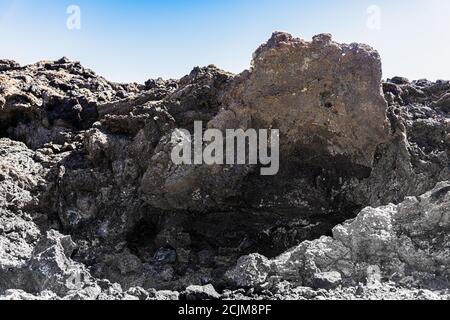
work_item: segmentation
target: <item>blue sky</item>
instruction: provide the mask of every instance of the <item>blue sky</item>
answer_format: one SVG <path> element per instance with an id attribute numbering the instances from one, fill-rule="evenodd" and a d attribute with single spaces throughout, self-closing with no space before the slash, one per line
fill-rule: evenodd
<path id="1" fill-rule="evenodd" d="M 286 31 L 305 39 L 310 39 L 313 35 L 324 32 L 331 32 L 335 39 L 342 42 L 365 42 L 378 49 L 383 59 L 385 77 L 400 75 L 410 78 L 450 79 L 450 1 L 446 0 L 276 0 L 73 0 L 0 0 L 0 57 L 13 59 L 23 64 L 65 56 L 81 62 L 111 80 L 120 82 L 143 81 L 154 77 L 177 78 L 188 73 L 195 66 L 214 64 L 226 70 L 238 73 L 248 67 L 254 50 L 262 43 L 266 41 L 274 30 Z M 69 30 L 66 26 L 67 15 L 66 10 L 69 5 L 78 5 L 81 10 L 81 30 Z M 379 29 L 368 28 L 367 23 L 370 15 L 367 10 L 373 4 L 381 9 Z"/>

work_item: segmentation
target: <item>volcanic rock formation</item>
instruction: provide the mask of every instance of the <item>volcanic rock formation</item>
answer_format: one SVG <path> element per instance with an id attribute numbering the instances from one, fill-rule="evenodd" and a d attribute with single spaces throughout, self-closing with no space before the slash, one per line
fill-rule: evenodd
<path id="1" fill-rule="evenodd" d="M 410 81 L 402 77 L 381 81 L 381 61 L 377 51 L 363 44 L 336 44 L 328 34 L 319 35 L 309 42 L 278 32 L 255 52 L 251 69 L 236 76 L 212 66 L 197 68 L 181 80 L 150 80 L 143 84 L 114 84 L 66 58 L 54 62 L 46 61 L 23 67 L 11 60 L 0 60 L 0 295 L 7 299 L 173 299 L 236 298 L 240 299 L 389 298 L 448 299 L 450 252 L 449 230 L 450 194 L 450 81 Z M 202 121 L 207 129 L 280 129 L 280 172 L 274 176 L 261 176 L 258 165 L 175 165 L 171 160 L 172 134 L 182 128 L 193 133 L 194 121 Z"/>

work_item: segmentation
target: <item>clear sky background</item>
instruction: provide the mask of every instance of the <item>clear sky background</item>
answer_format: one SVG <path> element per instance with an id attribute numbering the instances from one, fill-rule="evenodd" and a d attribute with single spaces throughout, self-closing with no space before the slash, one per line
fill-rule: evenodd
<path id="1" fill-rule="evenodd" d="M 249 67 L 252 54 L 257 47 L 268 39 L 274 30 L 285 31 L 307 40 L 317 33 L 330 32 L 338 42 L 365 42 L 379 50 L 383 60 L 385 78 L 398 75 L 410 78 L 450 79 L 450 0 L 444 0 L 219 0 L 0 0 L 0 58 L 14 59 L 22 64 L 27 64 L 42 60 L 55 60 L 63 56 L 76 60 L 112 81 L 123 82 L 143 82 L 151 77 L 178 78 L 190 72 L 193 67 L 214 64 L 228 71 L 238 73 Z M 69 15 L 65 12 L 69 5 L 78 5 L 81 10 L 81 30 L 70 30 L 65 26 Z M 377 5 L 381 10 L 379 29 L 368 28 L 367 21 L 372 15 L 366 11 L 372 5 Z"/>

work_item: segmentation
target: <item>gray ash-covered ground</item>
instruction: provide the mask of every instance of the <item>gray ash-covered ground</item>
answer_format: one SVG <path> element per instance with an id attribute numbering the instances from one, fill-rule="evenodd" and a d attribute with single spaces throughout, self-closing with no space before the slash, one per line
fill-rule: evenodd
<path id="1" fill-rule="evenodd" d="M 23 67 L 11 60 L 0 60 L 0 297 L 7 299 L 396 299 L 450 299 L 450 81 L 410 81 L 401 77 L 381 81 L 381 59 L 375 50 L 362 44 L 337 44 L 327 35 L 318 35 L 310 43 L 283 33 L 277 33 L 255 52 L 251 70 L 235 75 L 211 66 L 196 69 L 180 80 L 150 80 L 143 84 L 119 84 L 110 82 L 71 60 L 47 61 Z M 192 130 L 195 120 L 201 120 L 210 129 L 280 128 L 280 174 L 262 177 L 258 166 L 175 166 L 170 159 L 172 133 L 178 129 Z"/>

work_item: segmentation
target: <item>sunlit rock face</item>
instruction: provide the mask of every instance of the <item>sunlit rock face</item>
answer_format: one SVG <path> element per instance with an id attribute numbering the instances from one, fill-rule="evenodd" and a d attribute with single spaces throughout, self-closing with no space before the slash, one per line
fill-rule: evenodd
<path id="1" fill-rule="evenodd" d="M 254 185 L 269 185 L 268 189 L 277 190 L 276 184 L 286 184 L 285 176 L 292 176 L 302 172 L 329 169 L 333 176 L 367 178 L 372 170 L 375 152 L 380 145 L 392 140 L 389 123 L 386 116 L 387 104 L 382 94 L 381 63 L 378 53 L 368 46 L 359 44 L 346 45 L 333 42 L 330 35 L 318 35 L 310 42 L 295 38 L 285 33 L 274 33 L 269 41 L 256 50 L 251 69 L 231 79 L 213 69 L 191 74 L 184 85 L 176 91 L 180 105 L 180 110 L 193 109 L 189 102 L 199 98 L 195 95 L 207 84 L 211 90 L 206 106 L 213 106 L 216 113 L 206 126 L 210 129 L 219 129 L 224 132 L 228 129 L 278 129 L 280 133 L 280 156 L 283 166 L 280 179 L 264 178 Z M 200 211 L 223 208 L 247 193 L 254 203 L 266 199 L 266 192 L 256 192 L 254 187 L 244 186 L 250 181 L 249 177 L 255 170 L 254 166 L 241 167 L 219 166 L 173 166 L 170 159 L 170 140 L 167 136 L 158 146 L 158 152 L 143 179 L 142 189 L 147 196 L 146 200 L 151 204 L 166 209 L 186 209 Z M 211 114 L 211 108 L 205 108 L 205 115 Z M 284 191 L 280 191 L 278 196 L 283 197 Z"/>
<path id="2" fill-rule="evenodd" d="M 390 139 L 389 125 L 386 116 L 387 105 L 382 94 L 381 85 L 381 60 L 377 52 L 369 46 L 358 44 L 341 44 L 334 42 L 328 34 L 318 35 L 310 42 L 295 38 L 285 33 L 274 33 L 271 39 L 255 52 L 251 70 L 240 75 L 234 82 L 234 86 L 229 94 L 226 113 L 233 111 L 235 115 L 235 125 L 245 127 L 280 128 L 283 154 L 288 159 L 294 151 L 306 153 L 317 160 L 332 157 L 343 159 L 348 163 L 368 168 L 372 167 L 376 148 Z M 219 126 L 225 127 L 230 125 L 229 121 L 222 121 Z"/>

